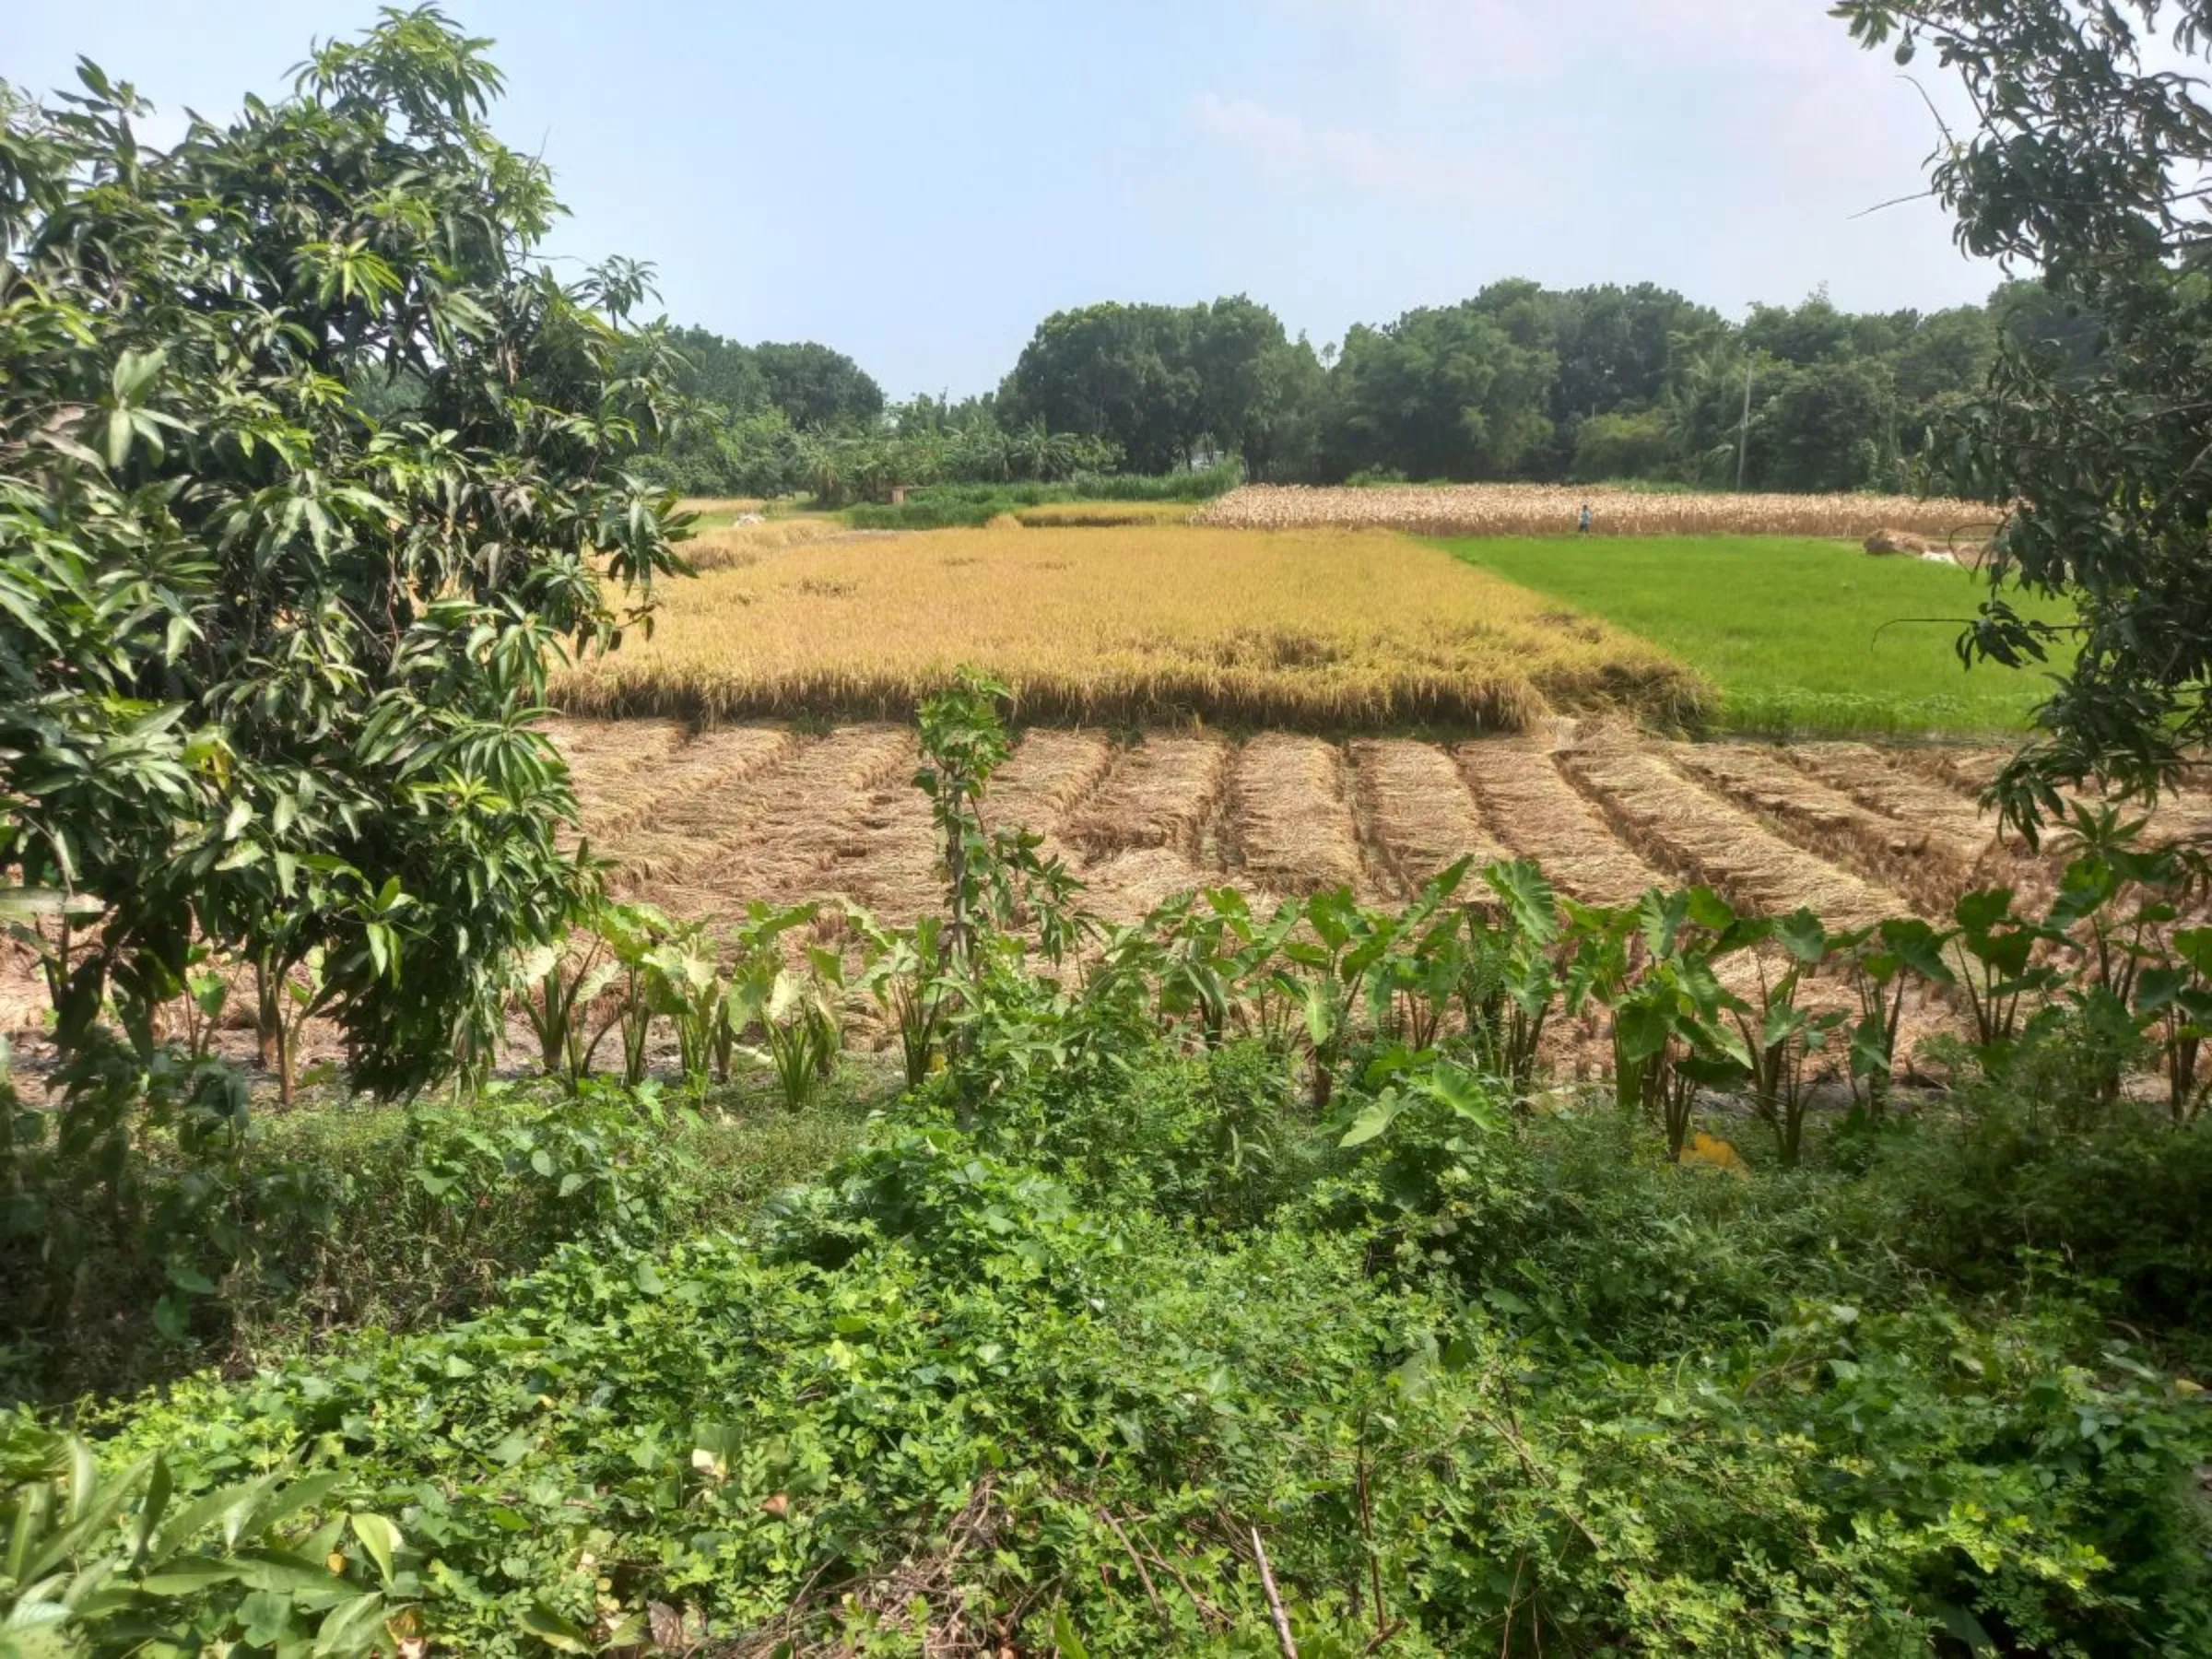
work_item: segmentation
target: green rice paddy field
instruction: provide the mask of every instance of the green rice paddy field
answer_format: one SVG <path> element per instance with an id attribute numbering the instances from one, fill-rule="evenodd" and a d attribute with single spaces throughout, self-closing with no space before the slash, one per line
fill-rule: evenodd
<path id="1" fill-rule="evenodd" d="M 1458 558 L 1559 601 L 1562 606 L 1630 629 L 1705 674 L 1724 694 L 1719 724 L 1731 731 L 1779 736 L 1991 735 L 2020 731 L 2051 687 L 2046 670 L 2017 671 L 1988 664 L 1962 668 L 1955 642 L 1983 592 L 1983 579 L 1962 569 L 1904 558 L 1872 558 L 1848 544 L 1818 539 L 1743 537 L 1564 538 L 1457 538 L 1439 543 Z M 2062 623 L 2071 612 L 2062 605 L 2015 594 L 2020 612 Z"/>

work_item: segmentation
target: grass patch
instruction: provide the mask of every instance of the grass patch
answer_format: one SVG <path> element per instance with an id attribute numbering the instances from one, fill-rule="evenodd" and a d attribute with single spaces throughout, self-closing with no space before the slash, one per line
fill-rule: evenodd
<path id="1" fill-rule="evenodd" d="M 606 1250 L 743 1226 L 771 1194 L 843 1158 L 861 1136 L 872 1090 L 866 1075 L 851 1067 L 821 1110 L 796 1115 L 771 1106 L 759 1088 L 716 1089 L 702 1110 L 650 1090 L 634 1098 L 597 1084 L 580 1100 L 536 1083 L 469 1099 L 402 1107 L 346 1100 L 253 1117 L 248 1139 L 222 1159 L 182 1147 L 172 1130 L 147 1131 L 141 1213 L 105 1216 L 84 1208 L 72 1170 L 41 1151 L 10 1165 L 11 1200 L 25 1213 L 83 1212 L 75 1265 L 34 1259 L 21 1237 L 0 1233 L 0 1277 L 13 1291 L 0 1305 L 0 1399 L 129 1392 L 206 1365 L 234 1371 L 278 1362 L 349 1329 L 415 1330 L 469 1317 L 568 1245 Z"/>
<path id="2" fill-rule="evenodd" d="M 1730 730 L 1778 736 L 2004 734 L 2021 731 L 2050 688 L 2047 677 L 1985 665 L 1964 671 L 1953 649 L 1960 623 L 1973 613 L 1982 591 L 1980 579 L 1964 571 L 1911 559 L 1873 559 L 1834 541 L 1777 537 L 1670 537 L 1632 540 L 1570 537 L 1461 539 L 1444 543 L 1458 558 L 1646 639 L 1710 677 L 1724 693 L 1717 722 Z M 2065 608 L 2023 596 L 2015 602 L 2027 614 L 2062 621 Z"/>
<path id="3" fill-rule="evenodd" d="M 1431 724 L 1471 729 L 1514 730 L 1547 708 L 1620 709 L 1662 722 L 1694 718 L 1708 693 L 1701 682 L 1662 652 L 1599 624 L 1557 627 L 1547 601 L 1397 535 L 1327 530 L 1274 535 L 1159 525 L 1100 533 L 1065 528 L 945 531 L 889 544 L 828 543 L 792 549 L 750 568 L 716 571 L 677 592 L 650 639 L 559 674 L 554 697 L 574 714 L 659 714 L 708 720 L 803 712 L 900 719 L 965 664 L 988 669 L 1010 685 L 1025 719 L 1103 724 L 1184 720 L 1329 731 Z"/>

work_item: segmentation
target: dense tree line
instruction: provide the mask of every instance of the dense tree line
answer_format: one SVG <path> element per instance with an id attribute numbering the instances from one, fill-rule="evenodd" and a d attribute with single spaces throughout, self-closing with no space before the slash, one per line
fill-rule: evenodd
<path id="1" fill-rule="evenodd" d="M 1982 306 L 1854 315 L 1817 294 L 1794 307 L 1759 305 L 1740 323 L 1653 284 L 1560 290 L 1513 278 L 1453 305 L 1417 309 L 1386 324 L 1353 326 L 1341 345 L 1317 348 L 1245 295 L 1182 307 L 1109 302 L 1055 313 L 1041 324 L 997 392 L 957 402 L 924 396 L 893 406 L 851 360 L 820 346 L 736 346 L 698 328 L 673 336 L 692 365 L 696 417 L 658 461 L 667 478 L 687 488 L 769 494 L 806 488 L 841 501 L 900 483 L 1047 481 L 1108 466 L 1157 475 L 1233 455 L 1253 480 L 1334 482 L 1360 478 L 1575 480 L 1635 479 L 1783 490 L 1966 488 L 1934 434 L 1982 388 L 2004 340 L 2051 352 L 2077 372 L 2099 354 L 2099 324 L 2034 282 L 2007 283 Z"/>

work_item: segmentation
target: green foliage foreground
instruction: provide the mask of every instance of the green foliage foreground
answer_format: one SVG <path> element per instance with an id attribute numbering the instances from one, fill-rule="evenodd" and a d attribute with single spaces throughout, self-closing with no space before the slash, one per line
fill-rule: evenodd
<path id="1" fill-rule="evenodd" d="M 2026 932 L 1991 895 L 1956 935 L 1989 993 L 1980 1071 L 1940 1116 L 1854 1115 L 1799 1170 L 1679 1160 L 1698 1080 L 1731 1050 L 1705 953 L 1755 932 L 1802 958 L 1825 948 L 1810 918 L 1745 924 L 1706 893 L 1653 897 L 1624 931 L 1594 912 L 1566 932 L 1527 865 L 1488 873 L 1513 943 L 1450 986 L 1418 971 L 1446 882 L 1394 922 L 1327 895 L 1304 912 L 1311 935 L 1269 937 L 1306 975 L 1273 977 L 1232 1019 L 1221 968 L 1240 948 L 1203 927 L 1115 935 L 1100 963 L 1073 975 L 1067 879 L 1022 834 L 987 830 L 978 804 L 1006 747 L 981 684 L 930 704 L 920 778 L 946 847 L 946 910 L 877 959 L 909 1060 L 909 1089 L 821 1172 L 759 1204 L 713 1200 L 669 1158 L 661 1107 L 602 1092 L 551 1112 L 453 1112 L 405 1143 L 424 1238 L 511 1206 L 495 1254 L 526 1272 L 465 1324 L 355 1334 L 239 1381 L 210 1374 L 76 1413 L 98 1454 L 19 1412 L 0 1430 L 0 1618 L 16 1653 L 469 1652 L 1268 1653 L 1889 1654 L 2196 1653 L 2212 1645 L 2212 1534 L 2194 1471 L 2212 1450 L 2204 1396 L 2159 1364 L 2194 1341 L 2212 1168 L 2204 1122 L 2135 1111 L 2080 1063 L 2097 1033 L 2082 1021 L 2015 1020 Z M 1615 987 L 1616 1104 L 1536 1088 L 1533 1038 L 1562 973 Z M 1921 923 L 1852 945 L 1877 989 L 1946 969 Z M 2129 866 L 2124 847 L 2083 861 L 2063 903 L 2108 911 Z M 1852 1036 L 1853 1075 L 1893 1030 L 1870 1013 Z M 1794 1016 L 1777 989 L 1760 1039 L 1788 1047 Z"/>
<path id="2" fill-rule="evenodd" d="M 323 1554 L 343 1558 L 346 1607 L 375 1593 L 383 1617 L 468 1653 L 600 1652 L 682 1621 L 682 1640 L 747 1638 L 735 1649 L 920 1653 L 923 1635 L 1097 1653 L 1265 1653 L 1273 1639 L 1252 1532 L 1264 1537 L 1302 1653 L 1927 1653 L 1943 1632 L 2041 1653 L 2195 1653 L 2210 1634 L 2201 1522 L 2184 1491 L 2206 1444 L 2204 1411 L 2059 1294 L 1972 1309 L 1915 1281 L 1883 1238 L 1853 1234 L 1850 1185 L 1661 1168 L 1599 1118 L 1514 1123 L 1481 1086 L 1441 1088 L 1367 1148 L 1334 1150 L 1347 1120 L 1309 1121 L 1264 1053 L 1234 1047 L 1206 1059 L 1131 1052 L 1112 1073 L 1015 1092 L 966 1132 L 940 1101 L 916 1100 L 821 1180 L 786 1194 L 754 1226 L 659 1244 L 570 1249 L 472 1324 L 411 1336 L 361 1335 L 331 1356 L 229 1384 L 210 1377 L 107 1417 L 111 1469 L 154 1455 L 176 1502 L 268 1477 L 317 1483 L 288 1539 L 206 1541 L 189 1575 L 142 1575 L 135 1594 L 182 1605 L 178 1629 L 297 1630 L 295 1652 L 338 1616 Z M 335 1523 L 347 1514 L 386 1518 L 390 1563 Z M 134 1651 L 99 1624 L 73 1652 Z M 109 1536 L 132 1535 L 144 1493 L 124 1503 Z"/>

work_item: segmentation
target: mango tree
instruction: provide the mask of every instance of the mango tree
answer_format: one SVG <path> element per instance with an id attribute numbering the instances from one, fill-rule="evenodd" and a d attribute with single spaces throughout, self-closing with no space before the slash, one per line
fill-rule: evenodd
<path id="1" fill-rule="evenodd" d="M 566 653 L 603 651 L 649 618 L 661 579 L 678 570 L 675 508 L 623 469 L 662 405 L 666 357 L 626 323 L 648 289 L 642 269 L 619 261 L 565 282 L 536 253 L 559 210 L 544 164 L 499 144 L 485 121 L 501 80 L 477 41 L 425 8 L 316 50 L 288 96 L 221 123 L 195 118 L 171 148 L 142 143 L 143 100 L 88 64 L 76 89 L 40 105 L 0 87 L 0 887 L 57 891 L 91 905 L 54 977 L 58 1041 L 80 1047 L 112 1002 L 144 1058 L 152 1006 L 180 993 L 194 946 L 210 945 L 260 966 L 272 991 L 319 951 L 313 1011 L 337 1022 L 361 1085 L 404 1092 L 488 1057 L 500 1031 L 512 959 L 559 938 L 593 892 L 595 877 L 555 839 L 575 809 L 563 763 L 537 725 L 549 667 Z"/>

